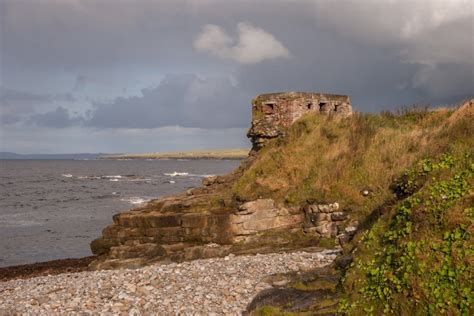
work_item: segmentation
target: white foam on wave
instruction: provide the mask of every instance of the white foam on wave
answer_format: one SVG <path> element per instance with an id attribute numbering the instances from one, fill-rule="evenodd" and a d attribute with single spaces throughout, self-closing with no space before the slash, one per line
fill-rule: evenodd
<path id="1" fill-rule="evenodd" d="M 145 203 L 151 200 L 151 198 L 143 197 L 131 197 L 127 198 L 119 199 L 122 201 L 127 202 L 133 205 L 137 205 Z"/>
<path id="2" fill-rule="evenodd" d="M 71 178 L 74 176 L 71 174 L 62 174 L 63 177 Z"/>
<path id="3" fill-rule="evenodd" d="M 171 173 L 164 173 L 164 175 L 173 177 L 178 176 L 187 176 L 190 174 L 186 172 L 177 172 L 175 171 Z"/>
<path id="4" fill-rule="evenodd" d="M 121 175 L 105 175 L 103 176 L 102 177 L 102 178 L 111 179 L 120 179 L 124 177 Z"/>
<path id="5" fill-rule="evenodd" d="M 102 178 L 99 176 L 77 176 L 77 179 L 86 179 L 95 180 L 99 180 Z"/>
<path id="6" fill-rule="evenodd" d="M 0 216 L 0 227 L 26 227 L 43 225 L 44 223 L 38 220 L 26 219 L 24 214 L 20 214 L 16 213 L 18 214 L 6 214 L 2 216 Z"/>
<path id="7" fill-rule="evenodd" d="M 213 174 L 190 174 L 187 176 L 194 177 L 198 177 L 203 178 L 216 176 Z"/>

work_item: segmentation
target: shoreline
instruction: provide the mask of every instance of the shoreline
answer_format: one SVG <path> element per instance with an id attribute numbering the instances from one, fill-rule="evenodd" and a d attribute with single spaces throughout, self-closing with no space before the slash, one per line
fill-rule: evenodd
<path id="1" fill-rule="evenodd" d="M 87 256 L 89 257 L 57 259 L 48 261 L 37 262 L 29 264 L 17 265 L 2 267 L 0 267 L 0 282 L 4 282 L 19 279 L 28 279 L 41 276 L 56 275 L 66 273 L 73 273 L 77 272 L 90 271 L 88 267 L 91 262 L 97 257 L 94 256 Z"/>

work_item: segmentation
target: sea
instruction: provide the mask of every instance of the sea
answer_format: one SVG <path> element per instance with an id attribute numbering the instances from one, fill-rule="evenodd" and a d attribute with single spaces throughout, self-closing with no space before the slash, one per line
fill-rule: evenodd
<path id="1" fill-rule="evenodd" d="M 0 267 L 25 264 L 64 258 L 77 258 L 91 255 L 89 244 L 94 239 L 100 237 L 102 229 L 112 223 L 112 216 L 153 199 L 177 193 L 200 185 L 203 178 L 210 175 L 218 175 L 227 173 L 238 167 L 241 161 L 235 160 L 0 160 Z"/>

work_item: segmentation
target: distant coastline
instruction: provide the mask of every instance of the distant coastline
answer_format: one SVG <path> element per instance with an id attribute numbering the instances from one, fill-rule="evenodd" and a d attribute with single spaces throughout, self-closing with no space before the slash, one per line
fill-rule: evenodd
<path id="1" fill-rule="evenodd" d="M 97 159 L 112 160 L 124 160 L 147 159 L 155 159 L 159 160 L 168 159 L 233 159 L 237 160 L 244 159 L 247 157 L 250 150 L 249 148 L 241 148 L 237 149 L 229 149 L 207 150 L 188 151 L 178 152 L 165 152 L 134 154 L 124 154 L 100 155 Z"/>
<path id="2" fill-rule="evenodd" d="M 77 153 L 55 154 L 20 154 L 12 152 L 0 152 L 0 160 L 93 160 L 98 159 L 98 157 L 105 154 L 99 153 Z"/>

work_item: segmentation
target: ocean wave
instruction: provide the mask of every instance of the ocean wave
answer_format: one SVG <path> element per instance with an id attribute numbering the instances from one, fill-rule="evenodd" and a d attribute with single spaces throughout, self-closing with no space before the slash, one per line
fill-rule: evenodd
<path id="1" fill-rule="evenodd" d="M 213 174 L 190 174 L 187 176 L 194 177 L 198 177 L 203 178 L 216 176 Z"/>
<path id="2" fill-rule="evenodd" d="M 82 180 L 106 180 L 114 182 L 121 181 L 152 181 L 152 179 L 150 178 L 144 178 L 144 177 L 131 174 L 129 175 L 82 175 L 74 176 L 71 174 L 62 174 L 63 177 L 72 178 Z"/>
<path id="3" fill-rule="evenodd" d="M 173 177 L 178 176 L 187 176 L 190 174 L 186 172 L 177 172 L 175 171 L 171 173 L 164 173 L 164 175 Z"/>
<path id="4" fill-rule="evenodd" d="M 139 205 L 147 202 L 151 200 L 153 198 L 145 197 L 131 197 L 127 198 L 123 198 L 119 200 L 122 201 L 127 202 L 133 205 Z"/>
<path id="5" fill-rule="evenodd" d="M 14 219 L 10 220 L 6 219 L 1 219 L 0 222 L 0 227 L 24 227 L 39 226 L 44 224 L 44 223 L 40 221 L 30 220 Z"/>
<path id="6" fill-rule="evenodd" d="M 105 176 L 101 176 L 101 178 L 108 179 L 120 179 L 124 177 L 121 175 L 103 175 Z"/>

